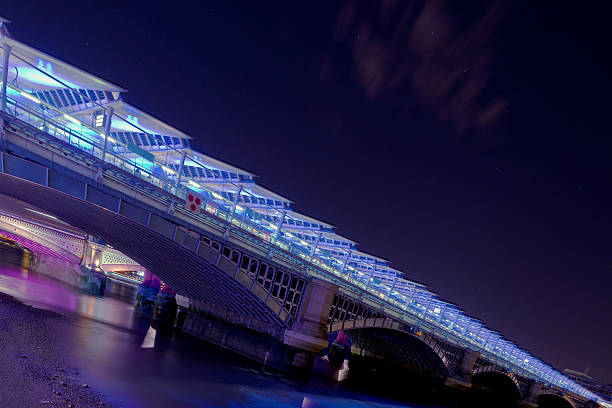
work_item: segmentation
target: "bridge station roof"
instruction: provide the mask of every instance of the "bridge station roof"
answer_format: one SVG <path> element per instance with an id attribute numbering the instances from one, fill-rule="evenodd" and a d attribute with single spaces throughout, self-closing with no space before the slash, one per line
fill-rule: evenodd
<path id="1" fill-rule="evenodd" d="M 52 88 L 65 88 L 58 80 L 78 89 L 93 89 L 112 92 L 126 92 L 126 90 L 117 85 L 105 80 L 30 46 L 18 41 L 11 37 L 4 36 L 0 43 L 7 44 L 12 48 L 10 64 L 11 72 L 10 80 L 16 77 L 24 84 L 26 90 L 40 90 Z M 0 49 L 0 56 L 4 51 Z M 33 69 L 39 67 L 40 70 Z"/>
<path id="2" fill-rule="evenodd" d="M 111 131 L 120 132 L 127 132 L 140 133 L 189 139 L 193 139 L 191 136 L 175 128 L 152 115 L 145 112 L 132 105 L 121 100 L 115 100 L 104 105 L 113 108 L 115 114 L 111 122 Z"/>

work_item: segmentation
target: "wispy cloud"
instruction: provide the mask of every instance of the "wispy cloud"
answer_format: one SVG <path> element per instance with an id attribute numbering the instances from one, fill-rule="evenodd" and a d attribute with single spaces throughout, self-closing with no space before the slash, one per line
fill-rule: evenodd
<path id="1" fill-rule="evenodd" d="M 505 3 L 498 1 L 477 13 L 459 18 L 456 8 L 460 4 L 441 1 L 413 2 L 385 1 L 378 3 L 364 3 L 351 1 L 344 4 L 339 12 L 333 36 L 334 42 L 349 47 L 352 57 L 352 73 L 366 96 L 371 99 L 376 99 L 388 93 L 406 92 L 406 98 L 416 99 L 435 114 L 438 119 L 451 124 L 460 132 L 482 128 L 496 121 L 509 103 L 505 96 L 492 91 L 494 62 L 496 56 L 500 23 L 505 15 Z"/>

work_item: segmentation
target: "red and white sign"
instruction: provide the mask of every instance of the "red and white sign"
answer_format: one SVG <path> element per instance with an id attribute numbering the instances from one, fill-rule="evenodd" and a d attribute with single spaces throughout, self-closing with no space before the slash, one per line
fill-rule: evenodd
<path id="1" fill-rule="evenodd" d="M 185 207 L 188 210 L 193 212 L 197 214 L 199 214 L 201 210 L 201 206 L 203 201 L 201 197 L 191 192 L 189 192 L 187 196 Z"/>

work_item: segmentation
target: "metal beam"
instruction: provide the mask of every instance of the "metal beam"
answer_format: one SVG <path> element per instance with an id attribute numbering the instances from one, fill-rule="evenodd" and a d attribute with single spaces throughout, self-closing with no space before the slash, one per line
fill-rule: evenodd
<path id="1" fill-rule="evenodd" d="M 322 236 L 322 232 L 319 232 L 319 233 L 315 242 L 312 249 L 309 260 L 313 260 L 311 259 L 316 255 L 316 251 L 320 240 Z"/>
<path id="2" fill-rule="evenodd" d="M 287 211 L 285 210 L 283 210 L 276 226 L 277 227 L 273 235 L 274 238 L 278 238 L 283 223 L 286 216 Z"/>
<path id="3" fill-rule="evenodd" d="M 240 185 L 238 190 L 233 201 L 229 217 L 228 222 L 231 223 L 233 219 L 239 200 L 243 187 L 244 186 Z"/>
<path id="4" fill-rule="evenodd" d="M 9 63 L 10 55 L 12 48 L 9 44 L 3 44 L 3 55 L 2 78 L 2 85 L 0 91 L 0 110 L 7 112 L 7 85 L 8 77 Z"/>
<path id="5" fill-rule="evenodd" d="M 106 119 L 104 129 L 104 144 L 102 156 L 102 161 L 105 161 L 105 158 L 108 144 L 108 140 L 110 133 L 112 118 L 114 111 L 113 107 L 109 107 L 107 112 L 105 111 L 106 115 Z"/>
<path id="6" fill-rule="evenodd" d="M 178 193 L 178 188 L 179 188 L 182 176 L 184 164 L 186 157 L 187 154 L 186 151 L 183 151 L 182 157 L 180 163 L 179 170 L 178 168 L 178 173 L 175 184 L 175 188 L 177 193 Z"/>

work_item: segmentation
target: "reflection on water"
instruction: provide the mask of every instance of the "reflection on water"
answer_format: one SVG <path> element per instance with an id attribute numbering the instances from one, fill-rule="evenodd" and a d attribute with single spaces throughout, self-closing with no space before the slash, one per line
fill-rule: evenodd
<path id="1" fill-rule="evenodd" d="M 257 364 L 187 335 L 169 334 L 151 327 L 150 317 L 135 313 L 133 306 L 135 288 L 115 281 L 107 282 L 107 294 L 103 297 L 79 293 L 74 289 L 47 277 L 37 275 L 15 267 L 0 266 L 0 290 L 21 300 L 27 304 L 75 315 L 75 321 L 65 323 L 66 330 L 62 331 L 72 364 L 80 369 L 83 377 L 120 407 L 306 407 L 310 408 L 335 407 L 406 407 L 407 405 L 377 397 L 341 389 L 316 381 L 304 384 L 274 373 L 267 373 Z"/>

